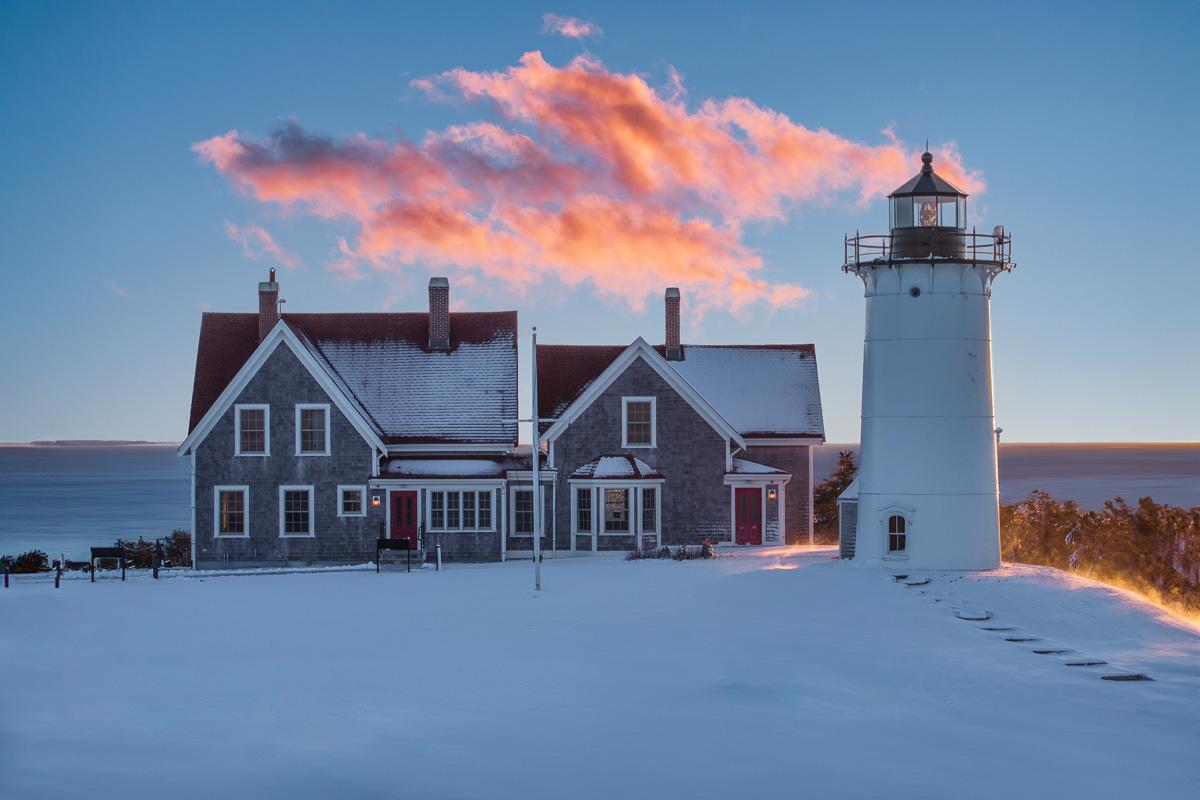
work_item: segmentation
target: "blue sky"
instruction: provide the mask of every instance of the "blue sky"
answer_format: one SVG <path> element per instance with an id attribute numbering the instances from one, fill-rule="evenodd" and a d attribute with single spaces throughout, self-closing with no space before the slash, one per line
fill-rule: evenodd
<path id="1" fill-rule="evenodd" d="M 1193 441 L 1200 438 L 1200 325 L 1197 321 L 1196 186 L 1200 171 L 1200 7 L 1196 3 L 960 5 L 947 19 L 901 4 L 647 4 L 208 4 L 204 5 L 7 3 L 0 7 L 0 139 L 8 156 L 0 164 L 1 337 L 0 440 L 72 438 L 180 439 L 184 437 L 201 310 L 254 311 L 256 285 L 275 261 L 248 257 L 227 228 L 258 226 L 301 264 L 279 274 L 287 311 L 424 311 L 428 276 L 451 273 L 453 299 L 465 309 L 517 308 L 524 331 L 536 324 L 542 342 L 611 343 L 662 339 L 661 288 L 614 296 L 587 281 L 570 286 L 557 271 L 523 283 L 482 273 L 471 264 L 394 259 L 353 282 L 326 267 L 340 258 L 339 240 L 360 244 L 356 221 L 255 198 L 191 149 L 235 129 L 246 140 L 265 142 L 281 121 L 293 119 L 310 133 L 396 144 L 467 123 L 492 122 L 537 138 L 537 132 L 482 103 L 433 98 L 410 82 L 461 68 L 470 74 L 508 71 L 535 50 L 557 71 L 584 53 L 608 75 L 639 76 L 666 97 L 677 71 L 686 112 L 737 97 L 860 148 L 886 148 L 889 128 L 905 149 L 955 144 L 963 167 L 977 172 L 987 189 L 972 198 L 972 222 L 1010 230 L 1017 269 L 995 281 L 992 315 L 996 415 L 1008 441 Z M 887 231 L 886 206 L 850 188 L 786 197 L 780 217 L 736 220 L 738 245 L 758 260 L 753 276 L 770 287 L 801 286 L 808 294 L 790 306 L 753 301 L 733 311 L 719 303 L 684 320 L 684 342 L 812 342 L 817 347 L 828 439 L 857 441 L 864 305 L 859 281 L 840 272 L 843 233 Z M 592 22 L 604 33 L 577 39 L 542 32 L 546 12 Z M 684 302 L 720 294 L 682 284 Z"/>

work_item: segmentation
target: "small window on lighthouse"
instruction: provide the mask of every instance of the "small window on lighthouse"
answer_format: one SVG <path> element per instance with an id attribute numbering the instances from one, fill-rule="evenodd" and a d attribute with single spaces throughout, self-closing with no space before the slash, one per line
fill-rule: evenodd
<path id="1" fill-rule="evenodd" d="M 906 520 L 903 516 L 897 515 L 891 515 L 888 521 L 888 554 L 902 554 L 906 552 Z"/>

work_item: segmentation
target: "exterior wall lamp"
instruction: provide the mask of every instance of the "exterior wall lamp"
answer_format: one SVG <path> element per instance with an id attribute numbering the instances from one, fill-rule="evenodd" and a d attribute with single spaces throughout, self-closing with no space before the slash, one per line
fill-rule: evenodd
<path id="1" fill-rule="evenodd" d="M 772 500 L 776 500 L 777 496 L 777 490 L 773 488 L 768 490 L 768 499 Z"/>
<path id="2" fill-rule="evenodd" d="M 373 507 L 379 507 L 381 504 L 381 499 L 379 495 L 373 495 L 371 503 Z"/>

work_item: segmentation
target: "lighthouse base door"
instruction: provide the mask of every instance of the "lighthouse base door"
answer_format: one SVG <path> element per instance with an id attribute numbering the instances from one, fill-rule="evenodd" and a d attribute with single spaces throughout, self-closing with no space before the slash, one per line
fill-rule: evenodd
<path id="1" fill-rule="evenodd" d="M 409 543 L 409 549 L 414 550 L 418 549 L 418 539 L 419 535 L 416 510 L 417 500 L 417 493 L 413 491 L 391 492 L 392 501 L 391 526 L 389 539 L 407 539 Z"/>
<path id="2" fill-rule="evenodd" d="M 762 521 L 763 511 L 761 499 L 763 494 L 759 488 L 737 488 L 735 492 L 735 543 L 740 544 L 749 544 L 762 545 Z"/>

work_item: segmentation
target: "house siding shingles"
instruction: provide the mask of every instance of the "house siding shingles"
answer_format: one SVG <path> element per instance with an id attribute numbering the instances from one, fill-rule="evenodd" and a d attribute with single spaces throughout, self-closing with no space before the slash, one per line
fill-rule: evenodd
<path id="1" fill-rule="evenodd" d="M 736 454 L 738 458 L 782 470 L 793 475 L 786 487 L 785 522 L 785 544 L 807 544 L 811 509 L 809 503 L 809 445 L 792 445 L 787 446 L 753 446 Z"/>
<path id="2" fill-rule="evenodd" d="M 337 485 L 367 486 L 371 474 L 373 451 L 286 344 L 278 346 L 196 449 L 196 507 L 197 567 L 214 567 L 259 564 L 267 567 L 283 563 L 334 562 L 361 563 L 375 558 L 374 540 L 383 526 L 385 509 L 367 506 L 365 517 L 338 517 Z M 234 417 L 236 404 L 270 404 L 270 456 L 235 456 Z M 297 404 L 330 404 L 330 456 L 297 456 L 295 450 L 295 408 Z M 279 487 L 283 485 L 313 485 L 314 538 L 280 537 Z M 249 487 L 248 538 L 215 537 L 214 487 L 218 485 L 244 485 Z"/>
<path id="3" fill-rule="evenodd" d="M 559 549 L 570 550 L 571 506 L 567 476 L 599 455 L 625 454 L 635 456 L 666 476 L 661 499 L 662 543 L 668 545 L 697 544 L 707 538 L 715 542 L 730 540 L 729 490 L 724 484 L 726 439 L 716 431 L 642 359 L 638 357 L 554 442 L 559 498 L 556 516 Z M 656 397 L 656 448 L 622 448 L 622 396 L 651 396 Z M 632 549 L 635 538 L 599 535 L 598 550 Z M 591 535 L 575 538 L 578 545 Z"/>

